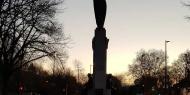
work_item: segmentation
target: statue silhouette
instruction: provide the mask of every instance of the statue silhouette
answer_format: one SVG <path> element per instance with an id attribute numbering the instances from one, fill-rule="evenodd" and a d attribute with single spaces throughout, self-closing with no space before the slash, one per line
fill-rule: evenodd
<path id="1" fill-rule="evenodd" d="M 93 0 L 94 2 L 94 9 L 95 13 L 96 23 L 98 28 L 103 28 L 104 26 L 105 19 L 106 15 L 106 8 L 107 8 L 106 4 L 106 0 Z"/>

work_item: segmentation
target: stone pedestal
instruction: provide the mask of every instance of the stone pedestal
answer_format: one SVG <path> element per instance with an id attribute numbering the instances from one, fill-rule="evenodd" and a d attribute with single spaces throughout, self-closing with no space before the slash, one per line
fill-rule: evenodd
<path id="1" fill-rule="evenodd" d="M 107 78 L 106 71 L 106 65 L 107 55 L 108 41 L 109 41 L 106 36 L 106 30 L 103 28 L 96 28 L 95 33 L 95 35 L 92 42 L 93 54 L 93 66 L 94 64 L 93 69 L 93 91 L 91 91 L 95 94 L 93 95 L 111 95 L 111 91 L 106 88 L 106 82 Z"/>

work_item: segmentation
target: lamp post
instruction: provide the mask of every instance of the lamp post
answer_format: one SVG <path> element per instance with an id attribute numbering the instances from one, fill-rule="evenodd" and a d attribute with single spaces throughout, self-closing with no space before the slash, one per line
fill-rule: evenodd
<path id="1" fill-rule="evenodd" d="M 167 85 L 168 80 L 167 75 L 168 77 L 167 70 L 167 43 L 171 41 L 169 41 L 165 40 L 165 81 L 164 79 L 165 85 L 164 86 L 166 90 L 168 87 L 168 83 Z"/>
<path id="2" fill-rule="evenodd" d="M 144 70 L 147 66 L 145 66 L 145 59 L 144 61 L 145 54 L 142 54 L 141 59 L 141 65 Z M 145 79 L 144 81 L 145 74 L 144 76 L 143 71 L 141 71 L 142 75 L 142 78 L 143 82 L 142 86 L 143 90 L 142 88 L 143 92 L 143 95 L 144 95 L 145 91 L 144 87 L 145 89 Z"/>

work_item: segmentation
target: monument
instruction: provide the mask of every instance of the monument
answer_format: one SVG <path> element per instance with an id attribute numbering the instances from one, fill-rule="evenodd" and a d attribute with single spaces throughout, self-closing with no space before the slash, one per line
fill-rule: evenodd
<path id="1" fill-rule="evenodd" d="M 95 30 L 95 35 L 92 42 L 93 54 L 93 66 L 92 83 L 92 88 L 93 89 L 89 90 L 88 95 L 111 95 L 111 90 L 107 87 L 108 81 L 106 80 L 108 80 L 106 72 L 106 68 L 107 52 L 109 38 L 108 40 L 106 36 L 106 31 L 104 27 L 104 25 L 106 14 L 106 1 L 104 0 L 93 0 L 94 5 L 94 9 L 96 21 L 97 27 Z"/>

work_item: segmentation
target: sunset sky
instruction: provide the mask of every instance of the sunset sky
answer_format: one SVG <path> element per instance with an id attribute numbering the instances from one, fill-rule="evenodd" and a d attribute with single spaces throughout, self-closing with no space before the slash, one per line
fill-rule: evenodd
<path id="1" fill-rule="evenodd" d="M 190 9 L 182 4 L 189 0 L 107 0 L 107 14 L 105 23 L 105 27 L 107 31 L 107 37 L 110 39 L 108 47 L 107 66 L 107 72 L 114 74 L 123 73 L 127 71 L 127 66 L 132 63 L 136 55 L 136 52 L 142 49 L 148 50 L 149 49 L 160 49 L 164 50 L 164 40 L 169 40 L 172 42 L 168 43 L 168 49 L 169 63 L 173 62 L 173 60 L 177 59 L 178 55 L 183 52 L 190 47 L 190 21 L 184 18 L 187 16 L 190 16 Z M 92 55 L 92 46 L 91 42 L 94 35 L 94 30 L 96 27 L 93 6 L 93 0 L 65 0 L 63 4 L 61 4 L 60 9 L 64 9 L 63 13 L 57 13 L 56 18 L 63 26 L 63 30 L 67 35 L 71 36 L 71 42 L 69 46 L 72 47 L 68 50 L 69 58 L 67 64 L 71 67 L 75 59 L 82 61 L 86 73 L 90 72 L 90 64 L 93 64 Z"/>

